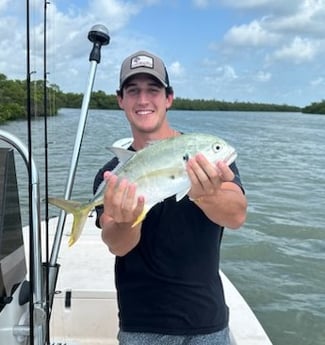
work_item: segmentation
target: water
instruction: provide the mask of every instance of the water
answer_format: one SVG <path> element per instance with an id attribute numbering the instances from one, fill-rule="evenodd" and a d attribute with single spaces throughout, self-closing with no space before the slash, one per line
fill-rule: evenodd
<path id="1" fill-rule="evenodd" d="M 170 121 L 176 128 L 185 132 L 196 131 L 215 133 L 232 143 L 238 150 L 238 164 L 249 202 L 248 221 L 240 231 L 225 231 L 222 253 L 222 268 L 251 306 L 275 345 L 325 345 L 325 196 L 325 116 L 288 113 L 193 112 L 192 112 L 169 111 Z M 72 198 L 86 200 L 92 195 L 92 180 L 97 171 L 112 155 L 107 149 L 116 139 L 131 135 L 123 114 L 119 111 L 90 111 L 76 175 Z M 57 117 L 48 119 L 49 157 L 49 195 L 63 196 L 80 111 L 63 109 Z M 44 190 L 44 161 L 43 120 L 33 121 L 34 146 L 34 158 L 41 171 L 41 190 Z M 26 170 L 20 158 L 16 155 L 17 173 L 19 177 L 23 222 L 27 225 L 27 179 Z M 26 142 L 26 121 L 5 124 L 0 128 L 18 136 L 22 141 Z M 51 215 L 58 214 L 56 209 L 50 208 Z"/>

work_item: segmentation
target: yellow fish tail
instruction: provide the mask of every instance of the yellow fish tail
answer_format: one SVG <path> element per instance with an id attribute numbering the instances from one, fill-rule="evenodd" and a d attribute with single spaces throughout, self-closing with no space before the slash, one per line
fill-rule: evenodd
<path id="1" fill-rule="evenodd" d="M 85 223 L 87 219 L 88 215 L 92 208 L 92 204 L 85 203 L 81 203 L 76 201 L 62 199 L 56 198 L 51 198 L 51 197 L 47 199 L 49 203 L 62 209 L 66 212 L 73 214 L 74 220 L 73 218 L 73 223 L 68 244 L 71 246 L 77 241 L 80 236 Z"/>
<path id="2" fill-rule="evenodd" d="M 141 223 L 145 218 L 148 212 L 148 209 L 146 208 L 144 208 L 142 212 L 135 221 L 132 225 L 132 228 Z"/>

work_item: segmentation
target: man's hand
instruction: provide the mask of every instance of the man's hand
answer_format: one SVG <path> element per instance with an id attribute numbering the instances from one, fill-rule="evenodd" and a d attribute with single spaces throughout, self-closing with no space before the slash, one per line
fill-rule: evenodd
<path id="1" fill-rule="evenodd" d="M 234 178 L 234 174 L 227 164 L 221 161 L 215 164 L 211 164 L 202 154 L 199 154 L 188 161 L 187 170 L 191 183 L 191 188 L 188 194 L 189 198 L 202 210 L 209 219 L 215 223 L 229 228 L 236 229 L 243 225 L 246 219 L 247 201 L 243 192 L 237 184 L 232 182 Z"/>
<path id="2" fill-rule="evenodd" d="M 191 181 L 191 189 L 188 194 L 191 199 L 197 200 L 205 196 L 212 196 L 217 194 L 223 182 L 231 182 L 234 178 L 234 174 L 230 168 L 224 162 L 220 161 L 215 164 L 210 163 L 205 157 L 204 155 L 199 153 L 194 157 L 189 160 L 187 164 L 187 172 Z"/>
<path id="3" fill-rule="evenodd" d="M 129 183 L 126 179 L 122 179 L 119 183 L 118 177 L 110 172 L 104 172 L 104 179 L 108 181 L 107 186 L 104 196 L 104 214 L 112 218 L 117 224 L 121 223 L 128 224 L 133 224 L 143 210 L 144 206 L 144 197 L 142 196 L 136 197 L 136 185 L 132 183 Z"/>

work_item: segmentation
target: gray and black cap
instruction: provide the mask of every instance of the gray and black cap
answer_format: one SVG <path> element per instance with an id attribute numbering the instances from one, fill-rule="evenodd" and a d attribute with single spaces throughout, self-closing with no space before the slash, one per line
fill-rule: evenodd
<path id="1" fill-rule="evenodd" d="M 121 90 L 125 81 L 132 76 L 142 73 L 148 74 L 158 79 L 162 83 L 165 88 L 170 87 L 168 74 L 164 62 L 158 57 L 148 52 L 144 51 L 138 51 L 125 59 L 122 64 L 120 74 L 120 90 Z"/>

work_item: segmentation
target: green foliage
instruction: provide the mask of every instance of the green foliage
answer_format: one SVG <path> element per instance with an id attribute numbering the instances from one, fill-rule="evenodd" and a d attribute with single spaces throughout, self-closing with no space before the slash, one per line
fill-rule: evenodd
<path id="1" fill-rule="evenodd" d="M 91 97 L 89 107 L 91 109 L 119 109 L 117 101 L 115 95 L 108 95 L 103 91 L 93 91 Z M 62 101 L 61 105 L 65 108 L 81 108 L 83 98 L 83 94 L 79 93 L 78 94 L 74 93 L 68 93 L 62 94 L 61 101 Z"/>
<path id="2" fill-rule="evenodd" d="M 325 114 L 325 100 L 320 101 L 322 102 L 315 102 L 310 105 L 303 108 L 302 111 L 303 113 L 316 114 Z"/>
<path id="3" fill-rule="evenodd" d="M 0 104 L 0 124 L 6 121 L 11 120 L 15 120 L 26 117 L 25 110 L 25 108 L 21 106 L 16 103 L 10 103 L 8 104 Z"/>
<path id="4" fill-rule="evenodd" d="M 118 103 L 117 102 L 116 95 L 107 95 L 102 91 L 95 91 L 97 92 L 93 92 L 91 97 L 90 104 L 90 108 L 95 109 L 119 109 Z"/>
<path id="5" fill-rule="evenodd" d="M 27 118 L 27 82 L 19 80 L 8 80 L 4 74 L 0 74 L 0 123 L 10 120 L 22 119 Z M 31 82 L 30 86 L 31 100 L 30 107 L 32 116 L 36 117 L 45 115 L 44 100 L 44 82 L 39 80 Z M 47 101 L 47 114 L 50 116 L 57 114 L 58 108 L 62 102 L 61 100 L 62 96 L 59 88 L 55 85 L 51 85 L 46 87 Z M 56 93 L 58 97 L 54 97 Z"/>
<path id="6" fill-rule="evenodd" d="M 179 110 L 214 111 L 255 111 L 266 112 L 270 111 L 283 112 L 300 112 L 301 110 L 299 107 L 286 105 L 266 104 L 262 103 L 238 102 L 231 102 L 212 100 L 206 100 L 200 99 L 192 100 L 179 98 L 175 98 L 172 109 Z"/>
<path id="7" fill-rule="evenodd" d="M 230 102 L 214 100 L 174 98 L 172 110 L 218 111 L 255 111 L 266 112 L 270 111 L 285 112 L 297 112 L 325 114 L 325 99 L 318 103 L 314 103 L 302 109 L 296 106 L 259 103 L 241 102 Z M 15 80 L 8 80 L 6 76 L 0 73 L 0 123 L 11 120 L 22 119 L 27 119 L 27 81 Z M 53 84 L 46 87 L 47 104 L 46 115 L 51 116 L 56 115 L 59 108 L 81 108 L 83 97 L 83 93 L 63 93 L 57 85 Z M 44 105 L 44 81 L 39 80 L 30 82 L 31 102 L 31 113 L 33 117 L 44 116 L 45 112 Z M 89 108 L 94 109 L 119 109 L 116 97 L 116 95 L 107 95 L 103 90 L 92 92 Z"/>

